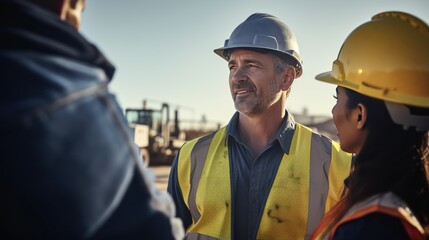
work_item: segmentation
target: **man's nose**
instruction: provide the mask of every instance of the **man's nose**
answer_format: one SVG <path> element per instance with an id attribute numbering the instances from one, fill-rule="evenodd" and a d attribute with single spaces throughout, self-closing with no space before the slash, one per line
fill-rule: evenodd
<path id="1" fill-rule="evenodd" d="M 248 78 L 246 71 L 242 68 L 241 67 L 237 67 L 235 70 L 230 73 L 230 80 L 234 83 L 238 83 L 244 81 L 246 81 Z"/>

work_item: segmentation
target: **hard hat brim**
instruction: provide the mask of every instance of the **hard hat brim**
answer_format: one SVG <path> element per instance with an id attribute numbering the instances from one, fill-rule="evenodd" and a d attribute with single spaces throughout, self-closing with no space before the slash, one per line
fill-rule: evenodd
<path id="1" fill-rule="evenodd" d="M 215 53 L 227 61 L 230 60 L 227 58 L 229 57 L 225 55 L 225 51 L 241 48 L 242 49 L 256 49 L 267 50 L 275 52 L 279 52 L 279 50 L 274 48 L 265 47 L 257 46 L 250 44 L 239 44 L 237 45 L 231 45 L 227 47 L 223 47 L 219 48 L 213 50 L 214 52 Z M 287 53 L 283 52 L 286 55 L 297 62 L 297 63 L 301 65 L 301 63 L 297 57 Z"/>
<path id="2" fill-rule="evenodd" d="M 370 86 L 363 84 L 359 85 L 350 81 L 344 80 L 339 80 L 333 77 L 332 76 L 332 71 L 329 71 L 316 75 L 315 78 L 317 80 L 328 83 L 347 88 L 351 90 L 355 91 L 367 96 L 385 101 L 413 106 L 418 107 L 429 108 L 429 97 L 423 96 L 417 96 L 411 95 L 399 94 L 393 91 L 389 91 L 388 93 L 384 92 L 383 89 L 375 89 Z"/>
<path id="3" fill-rule="evenodd" d="M 224 55 L 224 51 L 229 48 L 227 48 L 221 47 L 223 48 L 218 48 L 213 50 L 214 52 L 215 53 L 219 56 L 227 61 L 228 61 L 228 60 L 227 56 Z"/>
<path id="4" fill-rule="evenodd" d="M 352 90 L 356 91 L 359 87 L 358 85 L 352 82 L 345 80 L 339 80 L 336 78 L 332 76 L 332 71 L 328 71 L 330 72 L 325 72 L 317 75 L 316 74 L 315 79 L 320 81 L 336 85 L 351 89 Z"/>
<path id="5" fill-rule="evenodd" d="M 240 44 L 238 45 L 233 45 L 231 46 L 218 48 L 213 50 L 213 52 L 222 58 L 227 61 L 229 61 L 228 55 L 227 57 L 224 52 L 229 50 L 236 49 L 240 49 L 238 48 L 245 49 L 258 49 L 272 51 L 273 54 L 277 53 L 282 54 L 283 59 L 284 58 L 288 58 L 290 61 L 294 61 L 297 65 L 297 74 L 296 78 L 300 77 L 302 74 L 302 63 L 297 56 L 284 52 L 280 52 L 276 49 L 265 47 L 256 47 L 253 45 Z"/>
<path id="6" fill-rule="evenodd" d="M 342 85 L 341 82 L 331 76 L 332 71 L 327 71 L 329 72 L 326 72 L 316 75 L 315 78 L 317 80 L 328 83 L 336 85 Z"/>

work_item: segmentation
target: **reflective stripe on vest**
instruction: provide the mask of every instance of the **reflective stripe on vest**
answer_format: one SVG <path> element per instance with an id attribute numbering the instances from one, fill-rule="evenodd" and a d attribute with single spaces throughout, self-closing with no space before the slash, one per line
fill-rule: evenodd
<path id="1" fill-rule="evenodd" d="M 405 230 L 411 239 L 419 240 L 420 239 L 424 240 L 424 230 L 407 205 L 404 201 L 391 192 L 389 192 L 384 194 L 375 196 L 368 199 L 354 206 L 344 217 L 340 222 L 336 224 L 330 234 L 330 239 L 332 239 L 334 235 L 336 230 L 340 225 L 344 223 L 364 216 L 371 213 L 378 212 L 384 213 L 395 217 L 399 218 Z"/>
<path id="2" fill-rule="evenodd" d="M 339 153 L 339 146 L 302 125 L 296 124 L 295 132 L 293 137 L 289 154 L 284 154 L 266 202 L 257 235 L 257 239 L 303 239 L 311 233 L 321 218 L 340 198 L 344 187 L 343 180 L 348 176 L 351 162 L 351 156 L 343 152 Z M 180 150 L 178 167 L 179 183 L 185 202 L 191 213 L 193 222 L 188 229 L 188 239 L 231 239 L 231 196 L 228 146 L 225 134 L 227 128 L 222 128 L 213 134 L 187 143 Z"/>
<path id="3" fill-rule="evenodd" d="M 377 212 L 383 213 L 398 218 L 401 222 L 410 239 L 425 239 L 424 234 L 424 230 L 404 201 L 395 195 L 394 193 L 389 192 L 384 194 L 380 194 L 369 198 L 353 206 L 345 215 L 332 229 L 327 232 L 323 238 L 321 236 L 326 230 L 327 225 L 331 222 L 331 220 L 335 215 L 335 210 L 331 212 L 323 219 L 311 239 L 333 239 L 336 231 L 343 224 L 350 221 L 361 218 L 369 214 Z"/>

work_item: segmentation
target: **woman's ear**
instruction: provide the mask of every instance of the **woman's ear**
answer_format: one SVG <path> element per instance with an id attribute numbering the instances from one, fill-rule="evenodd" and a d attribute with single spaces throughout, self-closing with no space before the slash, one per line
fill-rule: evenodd
<path id="1" fill-rule="evenodd" d="M 358 103 L 357 107 L 356 105 L 356 125 L 357 129 L 363 129 L 365 125 L 367 117 L 367 110 L 365 106 L 361 103 Z"/>

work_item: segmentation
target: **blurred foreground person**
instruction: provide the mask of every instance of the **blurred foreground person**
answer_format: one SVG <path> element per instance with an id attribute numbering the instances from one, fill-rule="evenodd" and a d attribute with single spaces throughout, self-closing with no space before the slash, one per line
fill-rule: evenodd
<path id="1" fill-rule="evenodd" d="M 428 141 L 429 119 L 429 28 L 427 24 L 410 14 L 399 12 L 384 12 L 374 16 L 371 21 L 364 23 L 353 31 L 346 39 L 333 66 L 332 71 L 318 75 L 316 79 L 337 85 L 337 103 L 332 111 L 342 149 L 356 154 L 356 159 L 350 179 L 350 183 L 347 195 L 334 209 L 327 214 L 312 236 L 313 239 L 429 239 L 429 201 L 428 178 L 429 150 Z"/>
<path id="2" fill-rule="evenodd" d="M 0 77 L 2 85 L 0 89 L 0 187 L 2 192 L 0 200 L 0 239 L 179 239 L 183 237 L 181 221 L 173 218 L 175 209 L 169 196 L 156 191 L 149 171 L 142 166 L 138 151 L 133 145 L 123 113 L 114 97 L 109 93 L 108 86 L 115 69 L 96 47 L 83 38 L 78 32 L 82 10 L 85 4 L 85 0 L 0 0 Z"/>

